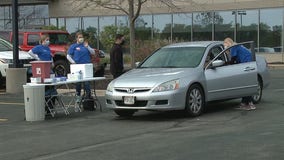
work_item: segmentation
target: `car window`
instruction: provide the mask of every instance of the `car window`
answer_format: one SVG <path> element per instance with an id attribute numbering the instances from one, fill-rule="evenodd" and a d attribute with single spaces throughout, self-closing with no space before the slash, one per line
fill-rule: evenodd
<path id="1" fill-rule="evenodd" d="M 61 45 L 65 45 L 70 41 L 69 38 L 70 40 L 69 34 L 61 33 L 49 33 L 50 40 L 50 44 Z"/>
<path id="2" fill-rule="evenodd" d="M 40 40 L 40 36 L 36 34 L 29 34 L 28 37 L 27 41 L 29 42 L 27 44 L 31 46 L 33 46 L 38 45 Z"/>
<path id="3" fill-rule="evenodd" d="M 172 48 L 163 48 L 157 51 L 144 61 L 140 66 L 140 67 L 145 68 L 192 68 L 198 66 L 203 56 L 205 49 L 205 47 L 176 47 Z"/>
<path id="4" fill-rule="evenodd" d="M 13 49 L 4 43 L 6 42 L 1 41 L 0 42 L 0 52 L 6 51 L 10 51 Z"/>

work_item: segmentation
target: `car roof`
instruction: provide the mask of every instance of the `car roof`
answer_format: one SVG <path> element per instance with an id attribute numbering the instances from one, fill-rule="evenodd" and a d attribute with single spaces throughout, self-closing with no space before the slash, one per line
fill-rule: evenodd
<path id="1" fill-rule="evenodd" d="M 162 48 L 168 48 L 183 47 L 208 47 L 209 45 L 216 44 L 223 44 L 223 42 L 221 41 L 195 41 L 193 42 L 184 42 L 171 44 L 164 47 Z"/>

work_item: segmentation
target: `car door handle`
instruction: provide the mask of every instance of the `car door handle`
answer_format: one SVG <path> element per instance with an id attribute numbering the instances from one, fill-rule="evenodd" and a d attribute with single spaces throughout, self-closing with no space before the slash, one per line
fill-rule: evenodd
<path id="1" fill-rule="evenodd" d="M 250 71 L 255 70 L 255 67 L 247 67 L 243 70 L 246 71 Z"/>

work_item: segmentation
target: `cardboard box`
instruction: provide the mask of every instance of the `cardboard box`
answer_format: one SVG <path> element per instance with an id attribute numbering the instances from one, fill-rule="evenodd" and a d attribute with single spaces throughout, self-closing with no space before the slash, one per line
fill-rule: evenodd
<path id="1" fill-rule="evenodd" d="M 82 74 L 82 78 L 89 78 L 93 77 L 93 64 L 91 63 L 87 63 L 89 64 L 71 64 L 70 66 L 70 70 L 71 74 L 75 74 L 80 72 L 81 70 Z"/>

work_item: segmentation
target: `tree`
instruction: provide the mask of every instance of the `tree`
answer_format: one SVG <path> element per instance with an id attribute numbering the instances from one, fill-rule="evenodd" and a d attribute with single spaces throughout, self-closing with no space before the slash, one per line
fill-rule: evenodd
<path id="1" fill-rule="evenodd" d="M 101 7 L 113 10 L 117 10 L 122 12 L 128 16 L 129 25 L 129 29 L 130 35 L 129 34 L 130 44 L 131 64 L 133 68 L 135 65 L 135 22 L 138 17 L 140 14 L 141 8 L 143 4 L 151 0 L 70 0 L 70 3 L 67 3 L 67 5 L 72 5 L 73 9 L 78 11 L 79 12 L 87 8 L 97 8 Z M 178 7 L 174 4 L 173 0 L 164 0 L 156 1 L 152 0 L 157 4 L 161 4 L 165 5 L 170 8 L 173 8 L 178 9 Z"/>

